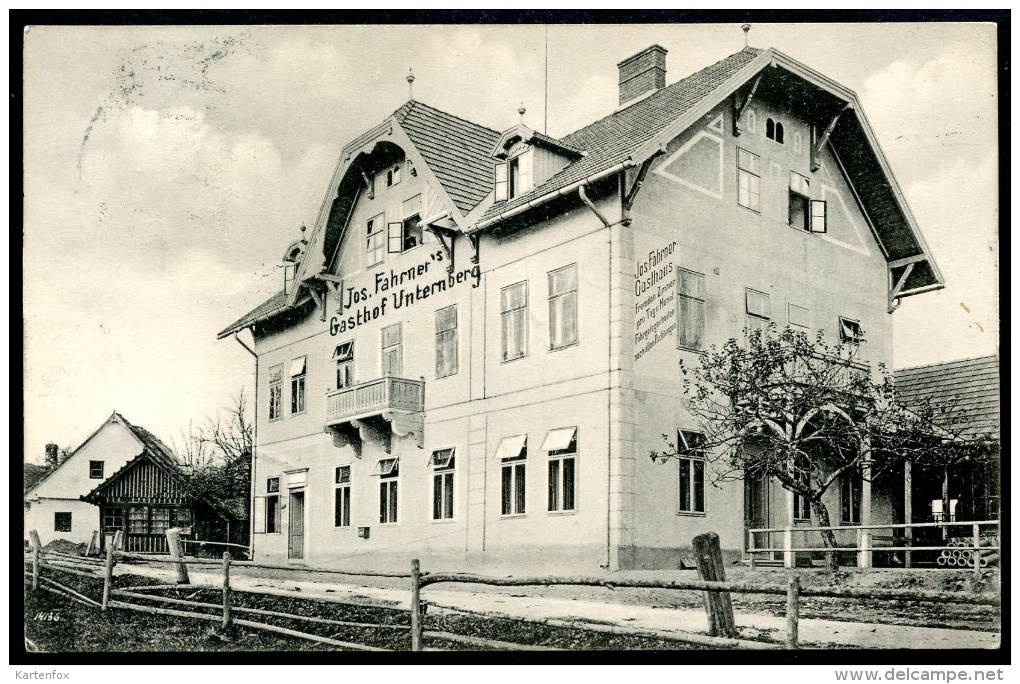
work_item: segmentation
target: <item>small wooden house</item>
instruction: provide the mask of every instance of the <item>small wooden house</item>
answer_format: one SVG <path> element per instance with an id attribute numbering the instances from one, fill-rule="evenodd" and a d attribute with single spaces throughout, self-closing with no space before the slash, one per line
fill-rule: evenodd
<path id="1" fill-rule="evenodd" d="M 130 426 L 146 448 L 81 499 L 99 507 L 104 540 L 119 531 L 124 533 L 123 548 L 130 552 L 163 554 L 168 552 L 166 531 L 171 528 L 180 528 L 184 540 L 245 543 L 244 518 L 227 505 L 211 496 L 196 493 L 190 485 L 190 473 L 160 440 L 143 428 Z"/>

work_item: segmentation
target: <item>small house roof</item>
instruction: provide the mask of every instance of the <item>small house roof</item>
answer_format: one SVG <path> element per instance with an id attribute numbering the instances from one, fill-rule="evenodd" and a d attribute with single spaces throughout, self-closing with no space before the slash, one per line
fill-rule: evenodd
<path id="1" fill-rule="evenodd" d="M 1000 427 L 1000 370 L 998 356 L 993 355 L 898 369 L 894 372 L 894 376 L 897 396 L 901 404 L 909 408 L 930 399 L 943 403 L 951 403 L 962 424 L 953 427 L 961 428 L 965 434 L 999 433 Z"/>

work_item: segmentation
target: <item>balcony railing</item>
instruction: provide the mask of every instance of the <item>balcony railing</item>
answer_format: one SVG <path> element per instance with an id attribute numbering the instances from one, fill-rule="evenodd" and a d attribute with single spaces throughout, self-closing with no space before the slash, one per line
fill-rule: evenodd
<path id="1" fill-rule="evenodd" d="M 385 411 L 393 410 L 411 412 L 419 412 L 424 410 L 424 381 L 387 376 L 327 393 L 326 425 L 378 415 Z"/>

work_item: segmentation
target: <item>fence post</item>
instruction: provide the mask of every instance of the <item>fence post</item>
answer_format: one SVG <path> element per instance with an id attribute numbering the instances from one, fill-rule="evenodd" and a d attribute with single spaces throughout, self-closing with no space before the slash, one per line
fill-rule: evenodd
<path id="1" fill-rule="evenodd" d="M 872 540 L 873 536 L 870 531 L 863 531 L 862 538 L 862 559 L 863 563 L 862 568 L 869 569 L 873 567 L 872 558 Z"/>
<path id="2" fill-rule="evenodd" d="M 231 624 L 231 598 L 230 575 L 231 556 L 228 550 L 223 553 L 223 613 L 222 628 L 225 630 L 229 628 Z"/>
<path id="3" fill-rule="evenodd" d="M 183 546 L 180 539 L 180 531 L 176 528 L 171 528 L 166 530 L 166 537 L 168 541 L 169 552 L 172 557 L 176 559 L 183 559 L 175 565 L 177 572 L 177 584 L 190 584 L 190 581 L 187 568 L 183 560 L 184 555 L 183 550 Z"/>
<path id="4" fill-rule="evenodd" d="M 420 564 L 418 559 L 412 559 L 411 568 L 411 651 L 421 651 L 422 647 L 422 626 L 420 606 Z"/>
<path id="5" fill-rule="evenodd" d="M 114 560 L 114 546 L 112 543 L 107 545 L 106 552 L 106 558 L 104 570 L 104 581 L 102 599 L 102 611 L 107 610 L 110 598 L 112 586 L 112 580 Z"/>
<path id="6" fill-rule="evenodd" d="M 720 582 L 725 582 L 725 572 L 718 535 L 712 531 L 696 536 L 692 541 L 697 566 L 701 580 Z M 720 634 L 727 637 L 736 637 L 735 621 L 729 592 L 714 591 L 705 593 L 710 633 L 714 635 Z"/>
<path id="7" fill-rule="evenodd" d="M 30 530 L 30 536 L 32 547 L 32 555 L 33 559 L 32 566 L 32 591 L 37 590 L 40 572 L 41 554 L 41 541 L 36 530 Z"/>
<path id="8" fill-rule="evenodd" d="M 787 622 L 786 647 L 790 649 L 794 649 L 798 648 L 799 631 L 799 610 L 800 578 L 799 574 L 793 574 L 788 578 L 786 616 Z"/>
<path id="9" fill-rule="evenodd" d="M 784 532 L 784 567 L 790 569 L 795 568 L 795 558 L 793 550 L 793 527 L 787 526 Z"/>
<path id="10" fill-rule="evenodd" d="M 113 548 L 118 550 L 122 550 L 123 540 L 123 530 L 116 530 L 112 542 Z"/>
<path id="11" fill-rule="evenodd" d="M 755 570 L 755 534 L 753 529 L 748 529 L 748 543 L 749 565 L 751 570 Z"/>
<path id="12" fill-rule="evenodd" d="M 98 531 L 93 531 L 93 532 L 86 550 L 85 556 L 89 557 L 92 555 L 93 549 L 97 548 Z"/>
<path id="13" fill-rule="evenodd" d="M 974 523 L 972 529 L 973 538 L 972 539 L 973 549 L 971 557 L 974 564 L 974 574 L 975 578 L 980 579 L 981 575 L 980 552 L 980 524 Z"/>

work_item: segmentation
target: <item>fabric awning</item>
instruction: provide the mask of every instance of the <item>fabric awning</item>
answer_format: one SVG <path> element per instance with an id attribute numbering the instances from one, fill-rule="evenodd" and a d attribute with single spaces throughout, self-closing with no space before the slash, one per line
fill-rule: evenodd
<path id="1" fill-rule="evenodd" d="M 542 444 L 541 451 L 558 451 L 568 449 L 575 439 L 576 433 L 576 427 L 569 427 L 560 429 L 550 430 L 547 434 Z"/>
<path id="2" fill-rule="evenodd" d="M 306 359 L 305 355 L 292 360 L 290 367 L 290 377 L 294 377 L 305 373 Z"/>
<path id="3" fill-rule="evenodd" d="M 526 457 L 525 446 L 526 448 L 527 435 L 518 435 L 516 436 L 506 437 L 501 440 L 496 451 L 496 457 L 500 459 L 514 459 Z"/>

